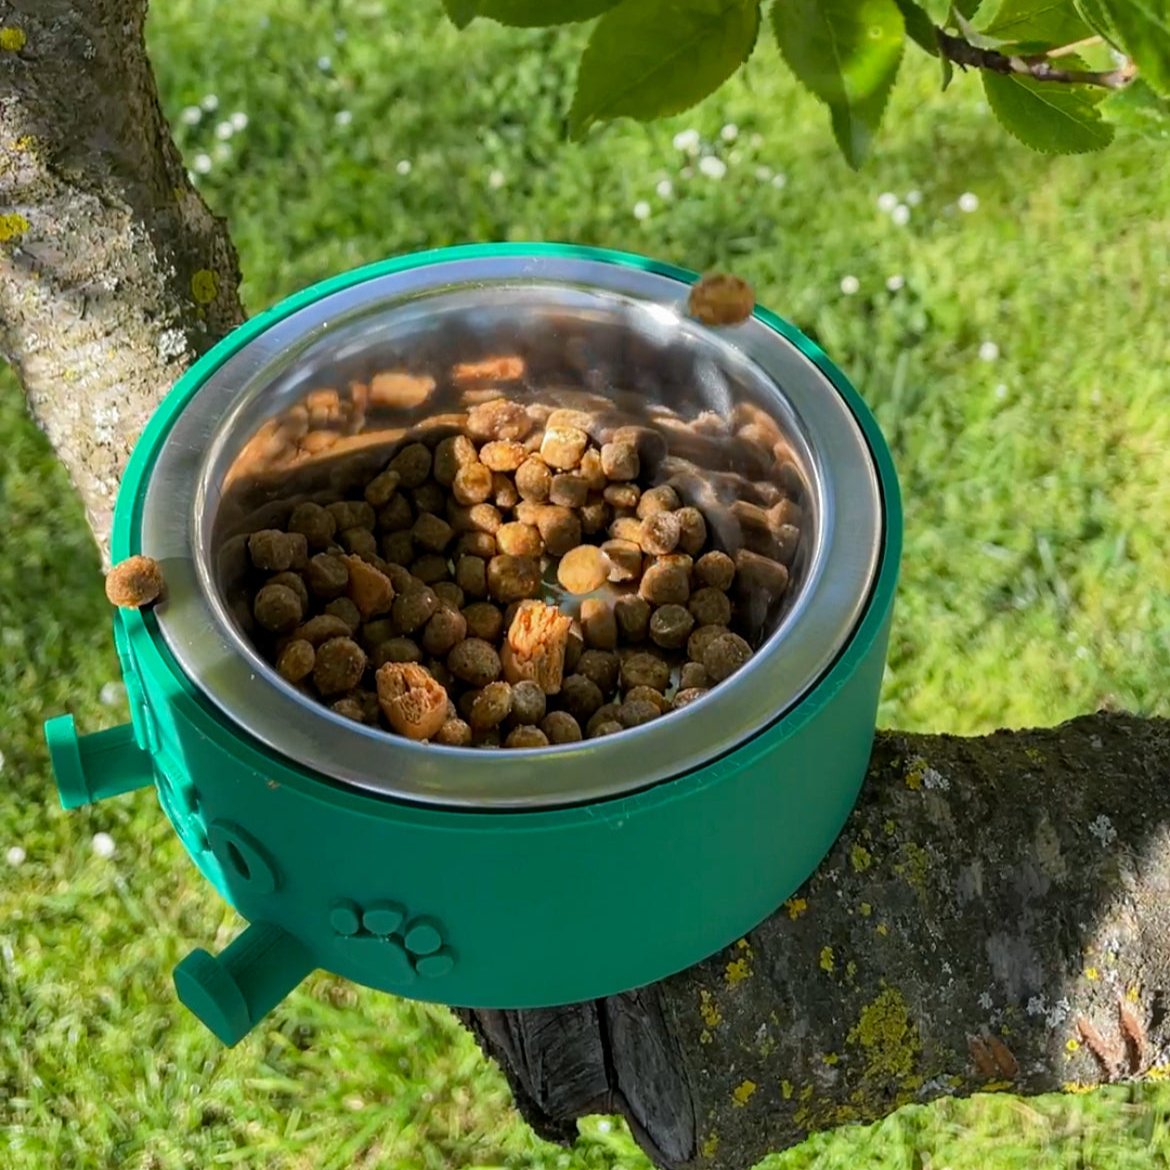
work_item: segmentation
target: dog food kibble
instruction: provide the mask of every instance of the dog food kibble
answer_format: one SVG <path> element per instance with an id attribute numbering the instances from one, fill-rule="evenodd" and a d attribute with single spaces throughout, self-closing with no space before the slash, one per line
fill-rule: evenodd
<path id="1" fill-rule="evenodd" d="M 289 682 L 300 682 L 312 673 L 315 663 L 315 650 L 311 643 L 303 639 L 294 639 L 286 644 L 277 657 L 276 668 L 279 674 Z"/>
<path id="2" fill-rule="evenodd" d="M 551 744 L 557 744 L 579 742 L 583 739 L 579 722 L 570 714 L 564 710 L 549 712 L 540 723 L 540 728 L 544 733 Z"/>
<path id="3" fill-rule="evenodd" d="M 121 608 L 139 608 L 150 604 L 158 599 L 163 591 L 163 579 L 161 567 L 157 561 L 147 556 L 135 555 L 114 566 L 105 577 L 105 592 L 110 603 Z"/>
<path id="4" fill-rule="evenodd" d="M 726 633 L 712 640 L 703 653 L 702 662 L 713 682 L 718 683 L 723 681 L 745 664 L 751 656 L 752 652 L 750 645 L 741 637 L 733 633 Z"/>
<path id="5" fill-rule="evenodd" d="M 324 642 L 317 648 L 312 680 L 322 695 L 331 695 L 350 690 L 357 686 L 365 671 L 368 661 L 365 651 L 349 637 L 335 637 Z"/>
<path id="6" fill-rule="evenodd" d="M 567 592 L 576 595 L 589 593 L 601 587 L 608 580 L 610 569 L 608 558 L 599 547 L 589 544 L 582 544 L 569 550 L 559 561 L 557 568 L 557 579 Z"/>
<path id="7" fill-rule="evenodd" d="M 539 724 L 544 717 L 546 709 L 546 694 L 538 682 L 523 679 L 512 686 L 512 695 L 511 718 L 518 724 Z"/>
<path id="8" fill-rule="evenodd" d="M 266 529 L 252 534 L 248 540 L 248 551 L 253 566 L 258 569 L 271 572 L 278 572 L 302 568 L 307 558 L 307 540 L 302 533 L 286 533 L 276 529 Z"/>
<path id="9" fill-rule="evenodd" d="M 791 497 L 802 489 L 790 449 L 766 421 L 734 419 L 734 442 L 760 448 L 761 467 L 749 470 L 736 499 L 725 494 L 736 477 L 715 472 L 709 485 L 721 511 L 709 513 L 682 500 L 709 498 L 686 468 L 698 447 L 672 447 L 673 422 L 613 427 L 603 413 L 494 399 L 477 402 L 511 358 L 493 358 L 444 373 L 445 384 L 467 397 L 436 425 L 448 431 L 463 417 L 463 434 L 408 432 L 390 458 L 329 504 L 302 501 L 291 508 L 284 531 L 266 527 L 246 536 L 247 594 L 259 648 L 285 680 L 345 717 L 413 739 L 459 748 L 536 748 L 615 734 L 655 721 L 707 694 L 747 663 L 769 605 L 787 591 L 804 514 Z M 117 605 L 149 604 L 162 590 L 158 566 L 134 557 L 107 576 L 107 593 Z M 293 438 L 308 454 L 316 432 L 333 440 L 361 429 L 360 418 L 348 429 L 335 393 L 312 398 Z M 691 422 L 695 442 L 710 442 L 717 431 Z M 518 358 L 518 371 L 497 378 L 531 377 Z M 339 465 L 327 482 L 344 483 Z M 434 392 L 439 381 L 416 378 Z M 356 398 L 343 409 L 365 410 Z"/>
<path id="10" fill-rule="evenodd" d="M 712 273 L 704 276 L 692 286 L 688 297 L 687 310 L 689 315 L 704 325 L 713 326 L 725 326 L 738 324 L 750 317 L 754 309 L 755 299 L 754 291 L 751 285 L 739 278 L 725 273 Z"/>
<path id="11" fill-rule="evenodd" d="M 695 624 L 695 619 L 687 609 L 678 604 L 667 604 L 657 609 L 651 617 L 649 628 L 650 639 L 659 647 L 672 650 L 682 648 L 685 644 Z"/>

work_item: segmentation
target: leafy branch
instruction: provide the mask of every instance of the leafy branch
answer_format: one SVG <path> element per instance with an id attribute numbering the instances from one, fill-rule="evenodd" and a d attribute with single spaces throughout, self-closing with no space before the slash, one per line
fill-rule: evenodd
<path id="1" fill-rule="evenodd" d="M 1102 71 L 1060 68 L 1051 64 L 1054 56 L 1063 55 L 1060 50 L 1053 54 L 1023 56 L 1009 55 L 997 50 L 981 48 L 962 37 L 950 34 L 940 28 L 935 29 L 941 53 L 953 63 L 963 68 L 976 68 L 1004 75 L 1014 74 L 1028 77 L 1038 82 L 1087 85 L 1113 90 L 1122 89 L 1135 79 L 1138 70 L 1130 60 L 1113 69 Z"/>

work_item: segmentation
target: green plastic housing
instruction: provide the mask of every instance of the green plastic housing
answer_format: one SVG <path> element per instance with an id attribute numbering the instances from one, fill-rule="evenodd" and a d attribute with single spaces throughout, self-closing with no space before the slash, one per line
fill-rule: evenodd
<path id="1" fill-rule="evenodd" d="M 872 450 L 882 493 L 884 530 L 879 570 L 866 610 L 845 650 L 812 691 L 765 732 L 705 767 L 625 798 L 558 810 L 481 813 L 415 806 L 341 786 L 265 749 L 221 717 L 178 670 L 149 611 L 118 611 L 113 630 L 132 710 L 132 725 L 79 738 L 68 715 L 45 725 L 62 801 L 67 808 L 154 783 L 164 811 L 199 870 L 251 925 L 218 958 L 197 949 L 174 972 L 179 997 L 226 1044 L 235 1044 L 310 971 L 319 968 L 393 994 L 465 1007 L 523 1008 L 576 1002 L 644 985 L 698 962 L 745 935 L 796 889 L 826 855 L 856 801 L 871 749 L 901 546 L 901 509 L 893 464 L 874 420 L 846 379 L 812 342 L 768 312 L 756 316 L 792 342 L 829 377 L 854 412 Z M 301 292 L 239 328 L 189 370 L 163 402 L 139 441 L 120 489 L 113 542 L 114 562 L 139 552 L 140 507 L 155 458 L 174 421 L 203 380 L 233 352 L 281 318 L 341 288 L 397 270 L 475 255 L 560 254 L 635 266 L 690 281 L 695 275 L 636 256 L 561 245 L 490 245 L 444 249 L 395 259 L 351 272 Z"/>

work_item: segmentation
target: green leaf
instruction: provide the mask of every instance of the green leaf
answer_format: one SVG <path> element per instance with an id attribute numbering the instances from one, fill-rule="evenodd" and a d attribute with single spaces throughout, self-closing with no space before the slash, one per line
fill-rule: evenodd
<path id="1" fill-rule="evenodd" d="M 906 32 L 918 45 L 931 55 L 936 57 L 940 55 L 936 33 L 936 24 L 924 9 L 912 0 L 895 0 L 902 13 Z"/>
<path id="2" fill-rule="evenodd" d="M 954 0 L 953 7 L 960 15 L 969 20 L 973 19 L 979 11 L 983 0 Z"/>
<path id="3" fill-rule="evenodd" d="M 471 0 L 477 15 L 495 20 L 505 25 L 516 27 L 543 27 L 590 20 L 617 6 L 620 0 Z"/>
<path id="4" fill-rule="evenodd" d="M 1115 45 L 1119 45 L 1119 36 L 1101 0 L 1074 0 L 1074 4 L 1085 23 L 1096 33 Z"/>
<path id="5" fill-rule="evenodd" d="M 449 18 L 457 28 L 463 29 L 473 20 L 477 12 L 477 0 L 443 0 L 443 6 Z"/>
<path id="6" fill-rule="evenodd" d="M 982 75 L 985 92 L 992 110 L 1002 125 L 1017 139 L 1037 151 L 1052 154 L 1083 153 L 1103 149 L 1113 139 L 1113 127 L 1102 120 L 1098 107 L 1103 91 L 1084 86 L 1039 82 L 1031 78 L 1014 74 L 1004 75 L 985 71 Z"/>
<path id="7" fill-rule="evenodd" d="M 949 18 L 951 7 L 951 0 L 921 0 L 921 5 L 928 17 L 934 25 L 945 26 Z"/>
<path id="8" fill-rule="evenodd" d="M 1099 0 L 1117 33 L 1123 49 L 1136 65 L 1140 74 L 1156 92 L 1165 96 L 1170 95 L 1170 0 Z"/>
<path id="9" fill-rule="evenodd" d="M 903 49 L 905 24 L 896 0 L 777 0 L 771 11 L 773 28 L 784 58 L 798 79 L 829 107 L 834 135 L 849 164 L 857 170 L 867 156 L 896 76 Z"/>
<path id="10" fill-rule="evenodd" d="M 625 0 L 597 21 L 579 66 L 576 91 L 569 117 L 571 134 L 578 139 L 592 123 L 627 116 L 646 121 L 678 113 L 696 104 L 723 83 L 750 56 L 758 34 L 759 12 L 757 0 Z"/>
<path id="11" fill-rule="evenodd" d="M 980 29 L 984 33 L 1019 46 L 1034 47 L 1037 51 L 1069 45 L 1091 36 L 1093 32 L 1077 10 L 1073 0 L 1004 0 L 991 23 Z"/>
<path id="12" fill-rule="evenodd" d="M 1139 78 L 1124 89 L 1110 94 L 1101 105 L 1102 111 L 1111 123 L 1147 138 L 1163 141 L 1170 140 L 1170 100 L 1159 95 L 1144 81 Z"/>

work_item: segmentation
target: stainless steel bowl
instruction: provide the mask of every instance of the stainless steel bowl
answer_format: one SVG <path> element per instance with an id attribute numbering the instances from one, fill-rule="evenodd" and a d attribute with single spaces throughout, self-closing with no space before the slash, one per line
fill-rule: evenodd
<path id="1" fill-rule="evenodd" d="M 685 774 L 744 744 L 799 703 L 846 645 L 873 585 L 882 534 L 881 499 L 871 453 L 847 404 L 821 370 L 792 343 L 757 317 L 731 329 L 708 330 L 683 315 L 689 285 L 671 277 L 603 261 L 541 255 L 447 260 L 375 278 L 319 299 L 258 335 L 212 374 L 185 407 L 159 456 L 143 503 L 142 550 L 164 562 L 169 596 L 156 610 L 160 630 L 183 671 L 224 716 L 272 750 L 339 783 L 410 802 L 484 810 L 521 810 L 610 799 Z M 468 404 L 500 394 L 542 406 L 581 406 L 595 417 L 597 434 L 628 423 L 642 426 L 658 481 L 671 483 L 706 513 L 722 546 L 732 552 L 745 537 L 731 504 L 738 497 L 766 504 L 788 496 L 802 509 L 801 537 L 790 564 L 791 584 L 781 603 L 754 612 L 759 648 L 747 666 L 696 703 L 645 725 L 602 739 L 532 750 L 460 749 L 412 742 L 345 719 L 287 685 L 250 645 L 240 592 L 246 533 L 284 519 L 297 501 L 334 499 L 371 477 L 405 435 L 457 430 Z M 527 373 L 520 384 L 460 387 L 447 376 L 452 365 L 502 354 L 522 355 Z M 363 388 L 380 371 L 402 371 L 435 381 L 425 398 L 416 383 L 375 403 Z"/>

